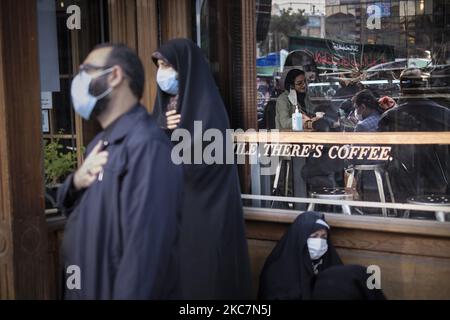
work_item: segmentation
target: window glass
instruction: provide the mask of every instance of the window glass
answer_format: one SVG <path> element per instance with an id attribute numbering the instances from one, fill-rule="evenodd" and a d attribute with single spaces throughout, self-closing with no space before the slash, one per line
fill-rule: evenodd
<path id="1" fill-rule="evenodd" d="M 404 204 L 421 203 L 425 205 L 449 202 L 450 155 L 447 137 L 433 145 L 417 145 L 413 139 L 407 144 L 401 142 L 401 132 L 414 132 L 419 140 L 430 132 L 450 130 L 450 27 L 450 5 L 447 1 L 397 0 L 385 1 L 321 1 L 291 2 L 271 0 L 271 18 L 266 37 L 257 41 L 257 109 L 259 129 L 280 129 L 285 136 L 295 130 L 296 105 L 302 116 L 301 131 L 336 134 L 370 132 L 378 143 L 355 143 L 345 136 L 334 144 L 321 142 L 310 144 L 322 148 L 320 157 L 310 151 L 301 156 L 291 150 L 296 147 L 304 151 L 308 143 L 282 144 L 282 148 L 290 149 L 279 158 L 273 175 L 252 175 L 252 194 L 358 200 L 366 202 Z M 340 212 L 348 210 L 353 214 L 376 214 L 393 216 L 437 219 L 437 212 L 414 212 L 406 210 L 361 207 L 323 206 L 319 210 Z M 283 203 L 249 200 L 252 205 L 307 209 L 308 204 Z M 389 148 L 385 157 L 348 156 L 353 152 L 377 152 Z M 398 137 L 398 145 L 386 144 L 385 132 Z M 306 81 L 306 86 L 299 89 L 296 81 Z M 334 158 L 333 152 L 337 150 L 342 153 Z"/>

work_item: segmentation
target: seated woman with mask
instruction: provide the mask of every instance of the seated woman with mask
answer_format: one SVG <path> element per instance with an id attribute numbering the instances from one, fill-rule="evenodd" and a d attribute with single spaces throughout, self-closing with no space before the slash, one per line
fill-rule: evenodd
<path id="1" fill-rule="evenodd" d="M 342 263 L 329 238 L 330 228 L 326 222 L 323 214 L 315 212 L 305 212 L 297 217 L 286 233 L 278 243 L 267 259 L 263 268 L 260 278 L 259 299 L 272 300 L 304 300 L 311 299 L 314 280 L 317 274 L 330 267 L 336 265 L 341 265 Z"/>
<path id="2" fill-rule="evenodd" d="M 302 112 L 304 122 L 311 119 L 314 115 L 314 107 L 309 97 L 305 71 L 298 69 L 292 69 L 283 75 L 285 91 L 279 96 L 276 102 L 276 111 L 275 124 L 277 129 L 292 129 L 292 115 L 295 111 L 296 104 L 299 108 L 299 112 Z"/>

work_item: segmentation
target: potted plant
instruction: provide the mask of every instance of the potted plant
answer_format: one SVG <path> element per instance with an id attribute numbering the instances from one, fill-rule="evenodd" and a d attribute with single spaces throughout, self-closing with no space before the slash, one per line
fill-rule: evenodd
<path id="1" fill-rule="evenodd" d="M 45 177 L 46 195 L 45 193 L 46 201 L 46 208 L 50 207 L 52 208 L 56 207 L 56 193 L 59 186 L 69 173 L 76 167 L 77 161 L 77 156 L 75 151 L 65 151 L 65 147 L 61 144 L 59 138 L 55 138 L 50 141 L 44 139 L 44 165 Z"/>

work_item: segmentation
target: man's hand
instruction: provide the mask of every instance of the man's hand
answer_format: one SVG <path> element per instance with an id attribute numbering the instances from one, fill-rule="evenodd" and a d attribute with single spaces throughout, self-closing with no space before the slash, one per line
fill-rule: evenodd
<path id="1" fill-rule="evenodd" d="M 171 130 L 176 129 L 181 120 L 181 115 L 176 113 L 176 110 L 173 110 L 166 112 L 167 124 L 167 128 Z"/>
<path id="2" fill-rule="evenodd" d="M 104 141 L 99 141 L 85 160 L 79 169 L 75 172 L 73 180 L 74 187 L 78 190 L 84 189 L 89 187 L 97 178 L 99 174 L 103 169 L 103 166 L 107 163 L 108 157 L 108 151 L 101 151 L 101 147 Z"/>

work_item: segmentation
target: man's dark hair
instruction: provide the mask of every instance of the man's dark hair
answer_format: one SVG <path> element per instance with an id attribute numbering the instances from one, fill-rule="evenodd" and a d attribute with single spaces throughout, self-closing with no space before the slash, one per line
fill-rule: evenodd
<path id="1" fill-rule="evenodd" d="M 354 100 L 355 104 L 359 106 L 359 105 L 363 104 L 367 107 L 371 109 L 375 110 L 381 113 L 382 113 L 382 110 L 377 100 L 374 95 L 370 90 L 366 89 L 359 92 L 355 95 Z"/>
<path id="2" fill-rule="evenodd" d="M 106 64 L 109 67 L 116 65 L 120 66 L 129 80 L 129 85 L 130 89 L 135 96 L 140 100 L 143 94 L 145 81 L 145 74 L 143 65 L 140 59 L 136 53 L 130 48 L 123 44 L 108 43 L 104 43 L 96 46 L 94 50 L 102 48 L 110 48 L 112 49 L 108 57 Z"/>

